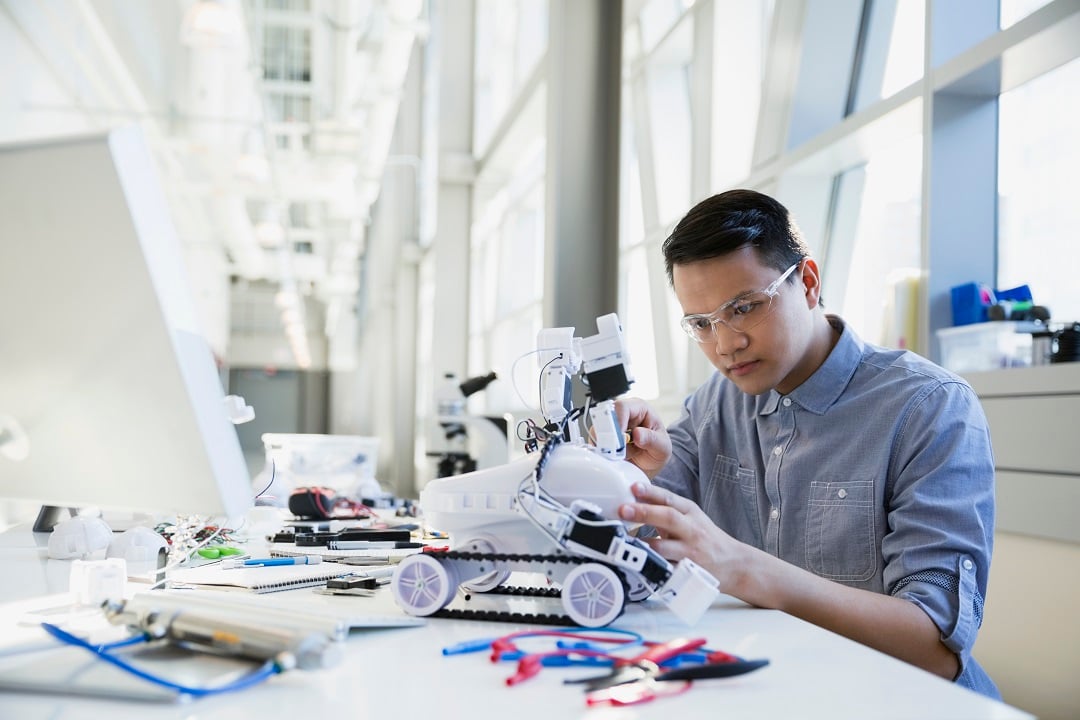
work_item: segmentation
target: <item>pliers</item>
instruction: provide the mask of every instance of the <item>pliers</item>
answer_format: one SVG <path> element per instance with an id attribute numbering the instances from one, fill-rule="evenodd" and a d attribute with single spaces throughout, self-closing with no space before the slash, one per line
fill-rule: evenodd
<path id="1" fill-rule="evenodd" d="M 767 665 L 769 661 L 765 659 L 746 660 L 718 651 L 705 654 L 703 663 L 683 664 L 671 669 L 663 667 L 661 663 L 689 652 L 701 649 L 707 641 L 703 638 L 691 639 L 679 638 L 650 648 L 644 652 L 625 660 L 617 661 L 611 672 L 604 675 L 563 681 L 567 683 L 584 683 L 588 694 L 587 701 L 590 705 L 603 703 L 625 705 L 648 701 L 659 695 L 673 694 L 684 691 L 693 679 L 731 677 L 751 672 Z M 684 680 L 683 686 L 657 692 L 656 682 Z M 636 687 L 621 687 L 629 685 Z"/>

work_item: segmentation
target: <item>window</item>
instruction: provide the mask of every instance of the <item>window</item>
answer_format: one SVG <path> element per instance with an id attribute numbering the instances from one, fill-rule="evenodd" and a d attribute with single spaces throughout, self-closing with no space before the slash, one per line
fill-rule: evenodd
<path id="1" fill-rule="evenodd" d="M 474 143 L 478 150 L 483 150 L 519 92 L 547 48 L 548 3 L 544 0 L 518 0 L 512 3 L 501 0 L 478 0 L 476 11 L 475 99 Z"/>
<path id="2" fill-rule="evenodd" d="M 522 153 L 521 161 L 501 188 L 479 206 L 472 233 L 470 291 L 469 375 L 483 374 L 495 370 L 505 382 L 490 385 L 475 403 L 490 412 L 516 412 L 539 405 L 535 394 L 536 364 L 534 355 L 518 361 L 522 354 L 534 351 L 542 320 L 545 227 L 543 205 L 543 189 L 545 144 L 539 141 Z"/>
<path id="3" fill-rule="evenodd" d="M 690 203 L 690 187 L 691 119 L 689 78 L 693 23 L 685 21 L 664 41 L 655 54 L 648 59 L 646 70 L 646 88 L 655 172 L 655 185 L 660 222 L 672 222 L 686 212 Z"/>
<path id="4" fill-rule="evenodd" d="M 851 244 L 845 246 L 835 237 L 830 240 L 828 266 L 824 273 L 826 310 L 838 312 L 864 340 L 890 347 L 904 347 L 918 351 L 918 285 L 921 274 L 921 135 L 915 135 L 875 154 L 865 166 L 845 173 L 841 180 L 839 209 L 854 205 L 858 212 Z M 834 227 L 843 225 L 843 218 L 834 218 Z M 840 277 L 830 279 L 829 272 L 837 272 Z M 834 288 L 839 290 L 836 297 L 829 296 Z"/>
<path id="5" fill-rule="evenodd" d="M 1074 180 L 1076 169 L 1080 164 L 1080 136 L 1075 120 L 1080 111 L 1080 59 L 1076 59 L 1025 84 L 1001 94 L 999 101 L 998 252 L 997 286 L 1004 289 L 1026 284 L 1030 286 L 1036 303 L 1049 307 L 1053 320 L 1068 322 L 1080 320 L 1080 284 L 1076 280 L 1080 265 L 1080 244 L 1075 237 L 1080 223 L 1080 208 L 1075 199 Z"/>
<path id="6" fill-rule="evenodd" d="M 1009 27 L 1023 19 L 1032 13 L 1050 2 L 1050 0 L 1000 0 L 1000 27 L 1003 29 Z"/>

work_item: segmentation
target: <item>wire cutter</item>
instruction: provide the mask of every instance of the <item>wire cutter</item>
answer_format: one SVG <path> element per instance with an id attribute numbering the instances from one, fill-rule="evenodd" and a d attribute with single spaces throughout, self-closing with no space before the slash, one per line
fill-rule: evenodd
<path id="1" fill-rule="evenodd" d="M 730 677 L 751 672 L 767 665 L 769 660 L 745 660 L 720 651 L 710 652 L 704 655 L 702 663 L 682 664 L 674 668 L 665 668 L 661 664 L 668 660 L 702 648 L 707 641 L 703 638 L 691 639 L 679 638 L 666 643 L 654 645 L 638 655 L 622 660 L 617 660 L 610 672 L 604 675 L 566 680 L 567 684 L 584 683 L 588 692 L 600 691 L 621 685 L 646 681 L 667 681 L 725 677 Z"/>

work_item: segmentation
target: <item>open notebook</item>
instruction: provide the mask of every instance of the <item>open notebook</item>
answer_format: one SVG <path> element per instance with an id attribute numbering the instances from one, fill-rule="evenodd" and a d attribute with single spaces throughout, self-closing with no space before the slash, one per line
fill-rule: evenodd
<path id="1" fill-rule="evenodd" d="M 258 593 L 268 593 L 324 584 L 329 579 L 349 574 L 355 570 L 343 564 L 327 563 L 308 565 L 291 565 L 226 568 L 219 563 L 192 568 L 175 569 L 169 576 L 170 586 L 175 587 L 179 585 L 230 590 L 242 590 Z"/>

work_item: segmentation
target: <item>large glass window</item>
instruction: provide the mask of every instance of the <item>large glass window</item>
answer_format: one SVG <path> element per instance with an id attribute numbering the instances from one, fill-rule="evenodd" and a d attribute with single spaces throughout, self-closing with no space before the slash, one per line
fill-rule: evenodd
<path id="1" fill-rule="evenodd" d="M 761 93 L 767 55 L 769 28 L 773 4 L 771 0 L 753 2 L 723 3 L 716 6 L 713 39 L 715 59 L 713 68 L 712 153 L 711 175 L 714 189 L 719 191 L 731 188 L 750 174 L 761 99 Z"/>
<path id="2" fill-rule="evenodd" d="M 475 107 L 474 140 L 476 147 L 481 150 L 485 147 L 518 93 L 547 48 L 548 6 L 547 0 L 478 0 L 476 7 L 475 78 Z"/>
<path id="3" fill-rule="evenodd" d="M 897 1 L 882 79 L 880 98 L 887 98 L 922 77 L 924 60 L 925 3 Z"/>
<path id="4" fill-rule="evenodd" d="M 998 287 L 1007 288 L 1028 283 L 1037 303 L 1048 306 L 1054 320 L 1069 322 L 1080 320 L 1080 284 L 1076 280 L 1080 267 L 1080 244 L 1077 240 L 1077 229 L 1080 225 L 1080 207 L 1075 198 L 1075 174 L 1080 162 L 1080 137 L 1076 119 L 1080 113 L 1080 58 L 1002 95 L 999 102 L 998 241 Z"/>
<path id="5" fill-rule="evenodd" d="M 1049 3 L 1051 0 L 1000 0 L 1000 27 L 1003 29 L 1011 26 L 1023 19 L 1038 9 Z"/>
<path id="6" fill-rule="evenodd" d="M 865 340 L 891 347 L 904 347 L 918 351 L 919 284 L 921 280 L 921 135 L 915 135 L 875 154 L 866 165 L 846 173 L 841 181 L 838 211 L 844 213 L 846 207 L 857 207 L 857 215 L 850 243 L 836 236 L 830 239 L 828 264 L 824 276 L 827 291 L 824 296 L 827 310 L 835 309 Z M 836 217 L 833 227 L 844 227 L 844 218 Z M 829 272 L 838 273 L 838 277 L 830 279 Z"/>
<path id="7" fill-rule="evenodd" d="M 518 362 L 522 354 L 535 350 L 536 338 L 541 326 L 544 267 L 544 143 L 539 142 L 525 150 L 511 177 L 478 210 L 472 233 L 470 292 L 470 314 L 469 373 L 473 375 L 494 371 L 505 381 L 490 385 L 474 403 L 488 412 L 517 412 L 529 406 L 535 408 L 537 400 L 532 390 L 535 384 L 535 356 Z"/>
<path id="8" fill-rule="evenodd" d="M 687 8 L 693 4 L 692 0 L 649 0 L 640 10 L 640 32 L 642 47 L 647 52 L 652 49 L 679 20 Z"/>
<path id="9" fill-rule="evenodd" d="M 690 200 L 691 132 L 690 61 L 693 48 L 693 27 L 689 17 L 670 34 L 648 60 L 645 72 L 649 113 L 650 135 L 653 151 L 658 211 L 660 222 L 672 222 L 688 209 Z"/>
<path id="10" fill-rule="evenodd" d="M 885 1 L 868 4 L 871 14 L 865 30 L 859 61 L 857 83 L 850 111 L 857 112 L 884 98 L 888 98 L 923 76 L 925 7 L 922 2 Z"/>

